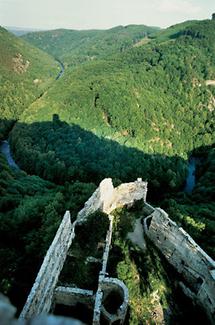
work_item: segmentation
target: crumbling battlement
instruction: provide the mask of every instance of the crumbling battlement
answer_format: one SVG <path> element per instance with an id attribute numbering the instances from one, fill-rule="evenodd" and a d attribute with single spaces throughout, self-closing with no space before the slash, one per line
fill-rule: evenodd
<path id="1" fill-rule="evenodd" d="M 110 201 L 110 205 L 105 205 L 105 207 L 104 212 L 109 213 L 110 213 L 117 208 L 127 206 L 132 206 L 135 202 L 139 200 L 144 200 L 142 201 L 146 202 L 147 188 L 147 182 L 143 182 L 141 178 L 134 182 L 126 183 L 120 185 L 114 189 L 112 198 Z"/>
<path id="2" fill-rule="evenodd" d="M 107 284 L 109 280 L 106 270 L 111 242 L 113 217 L 109 216 L 110 220 L 110 227 L 106 239 L 106 243 L 103 255 L 102 264 L 102 269 L 99 276 L 98 283 L 98 290 L 95 296 L 91 295 L 85 290 L 63 287 L 55 289 L 56 287 L 59 275 L 62 269 L 70 246 L 75 235 L 75 227 L 78 222 L 80 224 L 86 221 L 87 217 L 98 210 L 105 212 L 109 215 L 115 208 L 131 205 L 136 201 L 141 199 L 146 200 L 147 184 L 140 179 L 134 182 L 123 184 L 114 189 L 111 178 L 107 178 L 102 181 L 97 189 L 86 203 L 83 209 L 78 214 L 76 220 L 72 225 L 69 212 L 66 213 L 53 241 L 45 257 L 42 265 L 29 295 L 26 303 L 20 315 L 20 319 L 29 319 L 33 316 L 49 312 L 52 304 L 57 301 L 65 301 L 65 304 L 74 304 L 80 297 L 80 300 L 85 300 L 92 304 L 95 300 L 94 313 L 95 318 L 93 321 L 94 324 L 99 324 L 102 309 L 105 310 L 102 301 L 104 293 L 103 286 L 104 282 Z M 126 313 L 128 301 L 127 297 L 128 293 L 125 289 L 124 284 L 117 279 L 114 280 L 118 283 L 119 291 L 124 293 L 123 294 L 126 299 L 117 313 L 117 315 L 110 315 L 106 311 L 106 318 L 110 325 L 114 319 L 118 319 L 122 325 Z"/>
<path id="3" fill-rule="evenodd" d="M 144 230 L 147 235 L 163 254 L 169 263 L 173 265 L 179 273 L 181 273 L 189 285 L 189 288 L 186 293 L 196 301 L 207 313 L 212 323 L 215 324 L 215 263 L 196 243 L 182 228 L 178 227 L 176 223 L 172 221 L 162 209 L 156 208 L 153 213 L 144 220 Z"/>
<path id="4" fill-rule="evenodd" d="M 86 218 L 91 214 L 99 210 L 106 212 L 107 207 L 110 205 L 113 197 L 114 189 L 111 178 L 106 178 L 101 182 L 99 186 L 85 204 L 83 209 L 78 213 L 77 218 L 77 222 L 81 223 Z"/>
<path id="5" fill-rule="evenodd" d="M 102 181 L 97 189 L 85 204 L 84 208 L 79 212 L 77 218 L 77 222 L 83 222 L 85 218 L 89 215 L 93 213 L 98 210 L 100 210 L 105 213 L 109 214 L 117 208 L 125 206 L 133 205 L 135 201 L 141 200 L 146 201 L 147 189 L 147 182 L 143 182 L 141 178 L 137 179 L 138 180 L 134 182 L 126 183 L 122 184 L 115 188 L 113 186 L 111 178 L 107 178 Z"/>
<path id="6" fill-rule="evenodd" d="M 128 289 L 120 280 L 109 278 L 106 270 L 111 242 L 113 222 L 113 218 L 110 214 L 115 208 L 126 206 L 131 206 L 136 201 L 142 199 L 145 203 L 143 211 L 143 215 L 149 215 L 144 220 L 144 229 L 146 234 L 164 255 L 168 262 L 174 266 L 178 272 L 182 274 L 189 286 L 182 284 L 185 293 L 205 309 L 212 323 L 215 324 L 215 263 L 195 242 L 183 229 L 178 227 L 168 216 L 162 209 L 154 208 L 146 202 L 147 187 L 147 183 L 139 179 L 135 182 L 123 184 L 115 188 L 113 186 L 111 178 L 103 180 L 97 189 L 86 203 L 83 209 L 78 214 L 76 220 L 72 225 L 69 212 L 66 213 L 54 239 L 47 253 L 32 289 L 20 317 L 27 319 L 42 313 L 48 313 L 52 303 L 63 303 L 67 305 L 72 305 L 80 301 L 92 306 L 94 311 L 93 316 L 93 325 L 99 325 L 101 316 L 103 316 L 108 324 L 114 323 L 123 324 L 128 304 Z M 96 293 L 78 288 L 62 287 L 55 288 L 69 248 L 75 235 L 75 225 L 84 223 L 89 215 L 98 210 L 103 211 L 109 215 L 110 225 L 107 233 L 105 247 L 103 252 L 102 265 L 98 281 L 98 288 Z M 119 296 L 121 303 L 117 308 L 115 313 L 111 313 L 107 310 L 106 299 L 113 292 Z"/>

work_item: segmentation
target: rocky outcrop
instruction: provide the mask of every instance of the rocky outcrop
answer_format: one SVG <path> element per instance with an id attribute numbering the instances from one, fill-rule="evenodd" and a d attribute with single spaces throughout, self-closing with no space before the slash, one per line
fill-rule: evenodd
<path id="1" fill-rule="evenodd" d="M 144 228 L 147 235 L 158 248 L 170 264 L 182 275 L 186 282 L 184 289 L 187 287 L 186 291 L 190 297 L 205 310 L 213 325 L 215 322 L 215 263 L 196 243 L 182 228 L 178 227 L 176 223 L 172 221 L 162 209 L 156 208 L 153 213 L 144 220 Z"/>
<path id="2" fill-rule="evenodd" d="M 29 67 L 30 63 L 28 60 L 24 61 L 23 56 L 19 53 L 17 53 L 15 57 L 12 58 L 12 63 L 13 69 L 16 73 L 21 74 L 27 71 L 28 67 Z"/>

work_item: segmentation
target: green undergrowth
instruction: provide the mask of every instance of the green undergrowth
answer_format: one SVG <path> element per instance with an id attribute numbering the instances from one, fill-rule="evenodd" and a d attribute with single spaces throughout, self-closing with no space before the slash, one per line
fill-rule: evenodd
<path id="1" fill-rule="evenodd" d="M 168 278 L 165 272 L 160 259 L 158 253 L 149 246 L 147 246 L 147 250 L 145 253 L 135 245 L 135 247 L 126 237 L 128 232 L 132 231 L 136 219 L 141 216 L 141 208 L 143 204 L 139 202 L 131 209 L 127 210 L 125 208 L 115 211 L 113 239 L 112 240 L 112 247 L 109 258 L 108 271 L 110 276 L 117 277 L 125 283 L 129 291 L 129 311 L 127 319 L 127 324 L 133 325 L 142 324 L 157 324 L 153 320 L 153 316 L 157 315 L 155 311 L 157 310 L 158 314 L 162 311 L 162 308 L 166 309 L 168 305 L 167 301 L 169 296 L 171 293 L 171 289 L 168 282 Z"/>
<path id="2" fill-rule="evenodd" d="M 98 284 L 99 272 L 101 269 L 103 252 L 107 231 L 109 227 L 109 221 L 108 216 L 100 212 L 96 212 L 88 217 L 86 222 L 80 225 L 76 226 L 75 231 L 75 238 L 72 244 L 66 261 L 59 280 L 61 284 L 66 284 L 70 286 L 75 286 L 80 288 L 87 289 L 96 290 Z M 91 257 L 95 260 L 88 261 L 88 257 Z"/>
<path id="3" fill-rule="evenodd" d="M 18 308 L 18 312 L 22 308 L 32 286 L 47 250 L 53 239 L 66 210 L 70 210 L 72 219 L 76 218 L 77 213 L 95 189 L 95 185 L 89 183 L 85 184 L 80 182 L 66 183 L 62 186 L 56 186 L 56 184 L 46 181 L 37 176 L 31 176 L 22 171 L 16 171 L 11 169 L 8 165 L 4 157 L 0 153 L 0 263 L 1 267 L 0 274 L 0 292 L 8 296 L 13 304 Z"/>
<path id="4" fill-rule="evenodd" d="M 126 238 L 128 232 L 132 231 L 136 219 L 143 216 L 142 208 L 144 204 L 139 202 L 131 209 L 123 209 L 115 211 L 114 228 L 112 243 L 112 247 L 109 258 L 108 267 L 108 271 L 110 276 L 118 278 L 124 282 L 129 291 L 129 307 L 126 320 L 126 324 L 132 325 L 159 324 L 167 323 L 168 324 L 183 324 L 189 318 L 196 320 L 200 320 L 207 324 L 207 319 L 202 311 L 194 307 L 189 299 L 185 297 L 178 285 L 180 277 L 174 269 L 167 263 L 154 245 L 149 239 L 145 238 L 146 244 L 146 250 L 144 251 L 137 246 L 133 244 Z"/>

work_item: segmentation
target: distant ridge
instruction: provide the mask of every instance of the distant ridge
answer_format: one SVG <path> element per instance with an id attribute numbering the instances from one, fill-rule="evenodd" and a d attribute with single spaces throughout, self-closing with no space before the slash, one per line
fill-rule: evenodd
<path id="1" fill-rule="evenodd" d="M 94 60 L 99 58 L 103 58 L 116 53 L 121 53 L 152 34 L 154 35 L 161 30 L 157 27 L 152 27 L 144 25 L 130 25 L 126 26 L 116 26 L 110 29 L 104 30 L 83 30 L 61 29 L 50 30 L 50 31 L 28 33 L 28 34 L 22 36 L 25 40 L 51 55 L 61 60 L 67 66 L 73 66 L 85 62 Z"/>
<path id="2" fill-rule="evenodd" d="M 29 28 L 21 27 L 7 26 L 3 26 L 5 29 L 17 36 L 21 36 L 31 32 L 34 32 L 45 31 L 45 29 Z"/>

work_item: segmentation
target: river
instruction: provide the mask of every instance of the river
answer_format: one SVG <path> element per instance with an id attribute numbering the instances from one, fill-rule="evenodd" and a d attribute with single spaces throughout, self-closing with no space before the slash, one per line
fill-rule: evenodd
<path id="1" fill-rule="evenodd" d="M 19 168 L 17 164 L 15 162 L 11 154 L 10 146 L 7 140 L 3 141 L 1 141 L 0 144 L 0 151 L 5 157 L 7 161 L 9 166 L 14 169 L 19 170 Z"/>
<path id="2" fill-rule="evenodd" d="M 7 161 L 9 166 L 12 168 L 17 169 L 15 170 L 20 170 L 19 166 L 16 164 L 11 154 L 10 146 L 8 141 L 6 140 L 0 142 L 0 151 L 5 157 Z M 60 79 L 63 75 L 64 74 L 65 68 L 62 62 L 57 59 L 56 60 L 59 64 L 61 68 L 61 69 L 56 78 L 54 79 L 56 80 Z"/>
<path id="3" fill-rule="evenodd" d="M 61 70 L 60 71 L 55 79 L 56 80 L 60 79 L 63 75 L 65 70 L 65 68 L 62 62 L 57 59 L 56 60 L 60 66 Z"/>
<path id="4" fill-rule="evenodd" d="M 186 184 L 184 190 L 184 192 L 189 193 L 191 193 L 194 187 L 196 182 L 196 178 L 195 174 L 198 158 L 192 157 L 189 158 L 188 167 L 188 174 L 186 180 Z"/>
<path id="5" fill-rule="evenodd" d="M 192 157 L 192 155 L 189 159 L 188 166 L 188 174 L 186 180 L 186 184 L 184 188 L 184 192 L 189 193 L 191 193 L 195 185 L 196 181 L 195 173 L 196 169 L 196 166 L 198 158 Z M 17 164 L 15 162 L 11 154 L 10 146 L 7 140 L 0 142 L 0 152 L 4 155 L 7 160 L 10 167 L 20 170 Z M 60 66 L 61 70 L 60 71 L 55 79 L 56 80 L 60 79 L 63 75 L 65 71 L 65 68 L 63 64 L 60 60 L 56 59 L 56 60 Z"/>
<path id="6" fill-rule="evenodd" d="M 192 193 L 194 187 L 196 182 L 196 178 L 195 174 L 198 158 L 192 157 L 190 157 L 188 165 L 188 174 L 186 180 L 186 184 L 184 188 L 184 192 L 188 193 Z M 6 140 L 0 142 L 0 151 L 5 157 L 10 167 L 18 170 L 20 169 L 14 160 L 11 153 L 9 142 Z"/>

